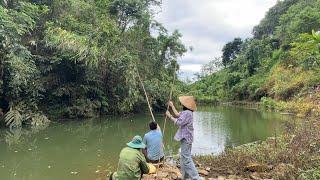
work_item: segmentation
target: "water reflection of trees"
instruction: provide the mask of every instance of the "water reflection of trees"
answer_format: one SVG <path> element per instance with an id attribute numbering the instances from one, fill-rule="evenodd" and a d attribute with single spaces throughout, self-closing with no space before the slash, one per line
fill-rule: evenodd
<path id="1" fill-rule="evenodd" d="M 269 136 L 273 136 L 275 132 L 279 131 L 280 127 L 280 121 L 281 117 L 279 114 L 267 112 L 263 112 L 254 110 L 250 110 L 241 108 L 229 108 L 223 110 L 224 115 L 226 120 L 225 122 L 227 127 L 228 127 L 229 137 L 226 142 L 227 146 L 232 147 L 237 146 L 242 144 L 259 140 L 263 140 Z"/>
<path id="2" fill-rule="evenodd" d="M 15 146 L 22 146 L 27 143 L 30 144 L 30 137 L 47 128 L 48 126 L 48 124 L 44 124 L 46 125 L 39 126 L 35 126 L 28 128 L 16 127 L 5 130 L 4 137 L 5 142 L 7 143 L 9 148 Z"/>
<path id="3" fill-rule="evenodd" d="M 5 134 L 5 141 L 8 145 L 10 147 L 15 144 L 19 144 L 21 141 L 22 132 L 21 128 L 14 128 L 16 129 L 11 129 L 6 131 Z"/>

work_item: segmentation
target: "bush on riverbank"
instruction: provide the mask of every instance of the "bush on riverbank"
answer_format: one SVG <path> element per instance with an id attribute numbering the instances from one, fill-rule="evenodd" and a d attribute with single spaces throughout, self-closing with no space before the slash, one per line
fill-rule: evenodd
<path id="1" fill-rule="evenodd" d="M 288 133 L 275 138 L 268 138 L 266 141 L 259 144 L 245 145 L 232 149 L 230 149 L 221 155 L 217 156 L 207 156 L 197 157 L 198 161 L 206 166 L 211 167 L 210 177 L 221 175 L 228 175 L 233 174 L 247 178 L 254 176 L 263 178 L 286 179 L 294 179 L 299 178 L 307 180 L 315 180 L 320 178 L 320 150 L 320 120 L 310 120 L 297 127 L 288 127 L 287 131 Z"/>

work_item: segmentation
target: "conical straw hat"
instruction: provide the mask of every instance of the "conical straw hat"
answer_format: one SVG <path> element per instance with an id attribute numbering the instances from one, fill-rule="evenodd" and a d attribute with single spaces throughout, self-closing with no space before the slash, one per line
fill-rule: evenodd
<path id="1" fill-rule="evenodd" d="M 180 96 L 179 99 L 180 103 L 187 108 L 193 111 L 194 111 L 198 108 L 196 108 L 195 98 L 192 96 Z"/>

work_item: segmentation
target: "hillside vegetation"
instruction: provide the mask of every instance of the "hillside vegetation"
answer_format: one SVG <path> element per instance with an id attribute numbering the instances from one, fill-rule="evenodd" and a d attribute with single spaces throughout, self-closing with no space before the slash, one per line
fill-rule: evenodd
<path id="1" fill-rule="evenodd" d="M 137 76 L 139 71 L 150 97 L 151 102 L 155 110 L 164 106 L 169 95 L 169 90 L 177 64 L 176 58 L 185 53 L 186 49 L 180 40 L 181 34 L 176 31 L 171 34 L 159 23 L 153 19 L 153 9 L 159 8 L 161 1 L 155 0 L 68 0 L 64 1 L 54 0 L 1 0 L 0 13 L 0 112 L 0 116 L 4 115 L 5 124 L 9 126 L 20 126 L 26 123 L 38 125 L 48 122 L 48 116 L 68 118 L 84 118 L 104 114 L 125 113 L 134 112 L 146 108 L 145 100 Z"/>
<path id="2" fill-rule="evenodd" d="M 197 96 L 200 101 L 250 101 L 261 102 L 267 108 L 296 113 L 301 116 L 312 115 L 316 116 L 320 115 L 320 10 L 320 0 L 285 0 L 279 2 L 266 13 L 266 15 L 259 25 L 255 26 L 252 31 L 253 37 L 243 40 L 236 38 L 224 46 L 222 57 L 214 60 L 207 65 L 204 66 L 202 74 L 206 74 L 200 80 L 190 85 L 193 94 Z M 212 69 L 220 69 L 219 71 L 212 73 Z"/>

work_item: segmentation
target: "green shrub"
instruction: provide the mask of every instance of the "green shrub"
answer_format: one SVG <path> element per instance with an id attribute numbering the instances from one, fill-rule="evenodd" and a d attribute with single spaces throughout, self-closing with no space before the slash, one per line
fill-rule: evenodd
<path id="1" fill-rule="evenodd" d="M 262 96 L 261 101 L 262 106 L 268 109 L 274 110 L 275 108 L 276 110 L 277 105 L 276 101 L 271 98 L 267 97 L 263 97 Z"/>
<path id="2" fill-rule="evenodd" d="M 317 168 L 312 169 L 304 171 L 303 171 L 299 177 L 299 179 L 304 180 L 319 180 L 320 178 L 320 169 L 319 167 Z"/>

